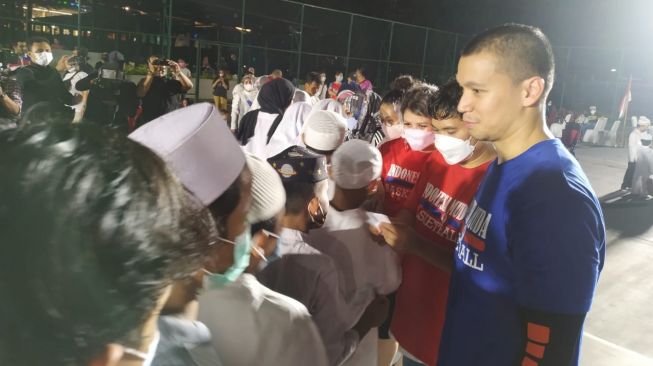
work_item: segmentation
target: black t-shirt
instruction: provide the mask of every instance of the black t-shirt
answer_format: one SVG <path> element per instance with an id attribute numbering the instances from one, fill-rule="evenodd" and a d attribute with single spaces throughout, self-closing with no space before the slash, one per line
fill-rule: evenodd
<path id="1" fill-rule="evenodd" d="M 61 76 L 54 68 L 48 66 L 44 67 L 38 65 L 32 64 L 21 68 L 16 73 L 16 80 L 20 85 L 23 95 L 23 100 L 22 111 L 27 111 L 35 104 L 41 102 L 49 102 L 52 108 L 66 108 L 64 104 L 73 105 L 73 97 L 69 92 L 65 86 Z"/>
<path id="2" fill-rule="evenodd" d="M 227 91 L 228 87 L 226 86 L 224 82 L 218 81 L 213 91 L 213 95 L 216 96 L 220 97 L 227 98 Z"/>
<path id="3" fill-rule="evenodd" d="M 152 83 L 148 92 L 142 99 L 143 114 L 141 119 L 142 123 L 148 122 L 165 114 L 177 109 L 179 104 L 178 94 L 182 93 L 182 84 L 177 80 L 154 77 Z"/>

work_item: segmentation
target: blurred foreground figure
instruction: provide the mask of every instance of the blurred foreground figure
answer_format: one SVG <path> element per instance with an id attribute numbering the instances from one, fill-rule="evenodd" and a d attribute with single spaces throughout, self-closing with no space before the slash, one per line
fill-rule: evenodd
<path id="1" fill-rule="evenodd" d="M 10 300 L 0 309 L 0 365 L 149 365 L 157 347 L 159 335 L 156 325 L 159 311 L 167 299 L 172 281 L 198 266 L 199 250 L 204 241 L 204 234 L 194 229 L 195 212 L 187 203 L 187 194 L 159 157 L 142 146 L 92 124 L 71 126 L 68 121 L 42 121 L 48 124 L 30 126 L 18 132 L 0 134 L 0 165 L 3 175 L 0 185 L 0 241 L 6 244 L 0 257 L 0 297 Z"/>

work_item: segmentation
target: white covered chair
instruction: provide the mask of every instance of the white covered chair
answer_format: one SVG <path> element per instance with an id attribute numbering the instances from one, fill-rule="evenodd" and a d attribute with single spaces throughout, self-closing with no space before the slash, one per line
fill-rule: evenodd
<path id="1" fill-rule="evenodd" d="M 617 135 L 621 122 L 622 121 L 618 120 L 613 122 L 613 124 L 606 136 L 605 145 L 611 147 L 617 147 Z"/>
<path id="2" fill-rule="evenodd" d="M 594 129 L 592 130 L 588 130 L 584 138 L 584 142 L 589 142 L 595 145 L 599 145 L 605 133 L 605 127 L 607 123 L 607 118 L 601 116 L 598 121 Z"/>
<path id="3" fill-rule="evenodd" d="M 554 137 L 559 138 L 561 138 L 565 127 L 566 123 L 562 123 L 556 122 L 554 123 L 552 123 L 550 127 L 550 130 L 554 136 Z"/>

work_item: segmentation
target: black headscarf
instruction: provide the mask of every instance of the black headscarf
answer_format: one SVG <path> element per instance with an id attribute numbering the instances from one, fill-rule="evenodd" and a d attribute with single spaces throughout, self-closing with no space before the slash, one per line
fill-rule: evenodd
<path id="1" fill-rule="evenodd" d="M 244 115 L 240 123 L 237 133 L 237 137 L 242 145 L 246 145 L 249 140 L 254 134 L 259 111 L 272 114 L 278 114 L 268 132 L 267 143 L 276 130 L 282 118 L 285 111 L 291 104 L 295 93 L 295 86 L 289 81 L 282 78 L 278 78 L 265 83 L 260 90 L 257 99 L 260 106 L 260 110 L 251 111 Z"/>

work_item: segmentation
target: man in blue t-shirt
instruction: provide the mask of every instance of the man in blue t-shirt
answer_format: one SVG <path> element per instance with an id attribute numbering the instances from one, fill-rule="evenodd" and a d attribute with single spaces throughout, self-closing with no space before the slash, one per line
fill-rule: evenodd
<path id="1" fill-rule="evenodd" d="M 474 38 L 465 48 L 458 66 L 457 79 L 465 91 L 458 107 L 472 136 L 476 139 L 493 142 L 499 159 L 491 165 L 467 214 L 465 226 L 456 248 L 446 321 L 440 349 L 439 366 L 554 366 L 577 366 L 584 318 L 590 307 L 597 280 L 604 261 L 605 247 L 605 230 L 599 202 L 578 163 L 546 127 L 544 112 L 546 100 L 554 81 L 554 59 L 551 44 L 539 28 L 510 24 L 488 30 Z"/>

